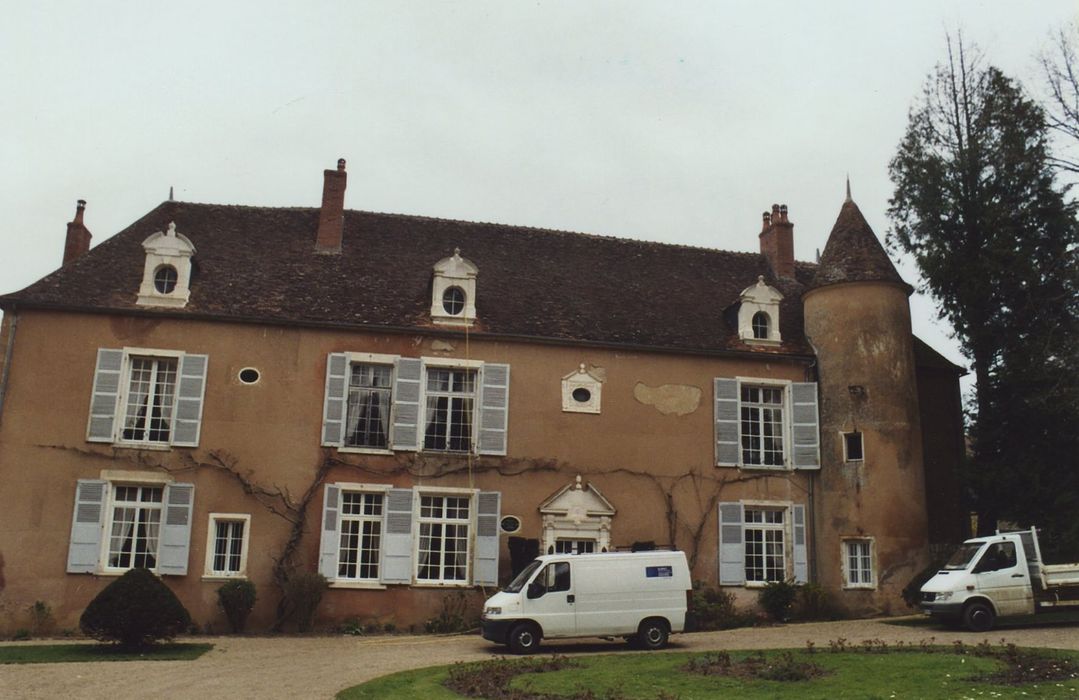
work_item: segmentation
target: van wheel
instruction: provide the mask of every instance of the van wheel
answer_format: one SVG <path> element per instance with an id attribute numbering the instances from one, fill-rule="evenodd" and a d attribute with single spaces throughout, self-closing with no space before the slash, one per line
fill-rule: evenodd
<path id="1" fill-rule="evenodd" d="M 995 616 L 991 607 L 987 604 L 983 602 L 972 602 L 964 609 L 963 616 L 963 625 L 969 630 L 973 632 L 986 632 L 992 629 L 995 620 Z"/>
<path id="2" fill-rule="evenodd" d="M 522 623 L 513 628 L 509 636 L 509 647 L 512 652 L 516 654 L 530 654 L 535 652 L 538 648 L 540 643 L 541 637 L 540 631 L 537 626 L 531 623 Z"/>
<path id="3" fill-rule="evenodd" d="M 637 636 L 638 645 L 645 650 L 656 650 L 664 648 L 667 644 L 669 636 L 669 629 L 665 620 L 652 618 L 645 620 L 640 624 Z"/>

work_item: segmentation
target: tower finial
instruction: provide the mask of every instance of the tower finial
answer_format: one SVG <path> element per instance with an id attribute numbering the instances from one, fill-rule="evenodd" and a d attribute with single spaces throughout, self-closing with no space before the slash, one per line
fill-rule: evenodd
<path id="1" fill-rule="evenodd" d="M 846 179 L 846 197 L 845 202 L 851 202 L 852 200 L 849 174 L 848 172 Z"/>

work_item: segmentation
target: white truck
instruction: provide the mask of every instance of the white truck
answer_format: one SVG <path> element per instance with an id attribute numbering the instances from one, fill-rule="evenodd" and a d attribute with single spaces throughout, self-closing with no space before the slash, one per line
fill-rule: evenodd
<path id="1" fill-rule="evenodd" d="M 482 618 L 482 634 L 485 639 L 507 645 L 516 654 L 533 653 L 543 639 L 586 637 L 621 637 L 635 641 L 646 650 L 665 647 L 670 633 L 683 631 L 692 584 L 685 555 L 679 551 L 650 551 L 634 553 L 567 554 L 541 556 L 526 567 L 509 585 L 486 601 Z"/>
<path id="2" fill-rule="evenodd" d="M 998 617 L 1027 615 L 1067 607 L 1079 607 L 1079 563 L 1051 565 L 1043 564 L 1035 527 L 1025 531 L 999 533 L 995 535 L 967 540 L 938 573 L 921 587 L 921 606 L 924 612 L 951 626 L 961 624 L 971 631 L 982 632 L 990 630 Z"/>

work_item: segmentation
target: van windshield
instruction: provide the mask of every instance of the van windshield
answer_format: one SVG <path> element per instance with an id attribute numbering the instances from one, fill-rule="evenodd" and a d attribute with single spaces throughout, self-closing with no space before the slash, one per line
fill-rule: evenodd
<path id="1" fill-rule="evenodd" d="M 541 563 L 539 560 L 534 560 L 514 578 L 512 582 L 503 589 L 505 592 L 516 593 L 521 591 L 525 584 L 535 571 L 540 567 Z"/>
<path id="2" fill-rule="evenodd" d="M 983 547 L 985 543 L 972 543 L 962 545 L 952 556 L 944 566 L 944 570 L 963 570 L 969 567 L 970 564 L 976 555 Z"/>

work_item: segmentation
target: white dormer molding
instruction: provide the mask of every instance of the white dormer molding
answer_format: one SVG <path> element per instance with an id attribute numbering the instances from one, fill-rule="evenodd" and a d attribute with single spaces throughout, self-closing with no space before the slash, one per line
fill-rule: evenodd
<path id="1" fill-rule="evenodd" d="M 170 222 L 165 232 L 155 232 L 142 243 L 146 255 L 143 276 L 138 295 L 137 304 L 149 306 L 182 307 L 186 305 L 190 297 L 191 259 L 196 250 L 190 239 L 176 231 L 175 222 Z"/>
<path id="2" fill-rule="evenodd" d="M 433 269 L 431 316 L 433 322 L 441 325 L 468 326 L 472 325 L 476 318 L 476 306 L 475 308 L 477 266 L 467 259 L 461 257 L 459 248 L 455 248 L 453 255 L 437 262 Z M 459 290 L 459 294 L 452 290 Z"/>
<path id="3" fill-rule="evenodd" d="M 574 482 L 565 486 L 541 504 L 539 509 L 542 516 L 543 528 L 543 552 L 551 551 L 558 539 L 591 539 L 596 542 L 595 552 L 610 551 L 610 539 L 611 520 L 616 511 L 612 505 L 592 484 L 584 485 L 581 476 L 577 475 Z"/>
<path id="4" fill-rule="evenodd" d="M 562 377 L 562 412 L 573 412 L 597 414 L 601 412 L 602 387 L 603 378 L 597 374 L 587 369 L 583 362 L 578 369 Z"/>
<path id="5" fill-rule="evenodd" d="M 777 345 L 781 343 L 781 337 L 779 329 L 779 303 L 784 297 L 778 290 L 766 284 L 760 275 L 756 284 L 746 288 L 741 293 L 738 314 L 738 333 L 743 342 L 753 345 Z M 761 322 L 767 320 L 766 326 Z M 757 316 L 757 324 L 753 323 Z M 756 314 L 763 314 L 759 318 Z"/>

